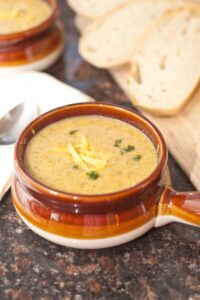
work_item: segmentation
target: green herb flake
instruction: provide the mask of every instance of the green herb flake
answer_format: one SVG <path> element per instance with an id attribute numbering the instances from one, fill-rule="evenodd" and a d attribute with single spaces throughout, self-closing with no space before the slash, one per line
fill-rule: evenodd
<path id="1" fill-rule="evenodd" d="M 74 135 L 78 130 L 73 130 L 69 131 L 70 136 L 71 135 Z"/>
<path id="2" fill-rule="evenodd" d="M 135 146 L 131 145 L 129 145 L 123 149 L 125 152 L 130 152 L 134 150 L 135 148 Z"/>
<path id="3" fill-rule="evenodd" d="M 117 139 L 119 140 L 115 140 L 114 145 L 114 147 L 118 147 L 116 148 L 120 147 L 121 143 L 122 143 L 122 139 Z"/>
<path id="4" fill-rule="evenodd" d="M 92 172 L 88 172 L 87 175 L 88 176 L 90 180 L 95 180 L 99 178 L 101 176 L 95 171 L 90 171 Z"/>
<path id="5" fill-rule="evenodd" d="M 143 155 L 137 154 L 139 155 L 135 155 L 133 158 L 134 161 L 138 161 L 141 160 L 142 156 Z"/>

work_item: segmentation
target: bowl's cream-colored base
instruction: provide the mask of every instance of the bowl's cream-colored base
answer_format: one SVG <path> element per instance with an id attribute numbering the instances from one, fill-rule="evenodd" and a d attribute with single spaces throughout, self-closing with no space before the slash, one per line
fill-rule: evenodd
<path id="1" fill-rule="evenodd" d="M 25 224 L 34 232 L 43 238 L 52 242 L 63 246 L 75 248 L 80 249 L 96 249 L 107 248 L 117 246 L 131 241 L 136 239 L 144 234 L 154 227 L 160 227 L 172 222 L 179 222 L 191 225 L 193 225 L 190 223 L 170 215 L 163 216 L 159 216 L 155 218 L 143 225 L 138 228 L 121 235 L 106 238 L 96 239 L 83 239 L 69 238 L 50 233 L 39 228 L 34 225 L 21 215 L 15 206 L 15 208 L 18 214 Z M 67 230 L 67 225 L 66 228 Z"/>
<path id="2" fill-rule="evenodd" d="M 15 206 L 15 208 L 20 217 L 27 226 L 34 232 L 45 239 L 57 244 L 69 247 L 80 249 L 96 249 L 107 248 L 123 244 L 133 240 L 141 236 L 151 229 L 153 226 L 154 228 L 155 220 L 156 219 L 152 219 L 152 220 L 136 229 L 120 235 L 106 238 L 98 239 L 83 239 L 69 238 L 50 233 L 39 228 L 34 225 L 21 215 Z"/>
<path id="3" fill-rule="evenodd" d="M 35 61 L 30 63 L 23 64 L 12 66 L 0 67 L 0 76 L 12 73 L 24 71 L 42 71 L 50 67 L 50 66 L 54 64 L 54 62 L 58 59 L 62 52 L 64 45 L 63 43 L 56 48 L 56 49 L 46 56 Z"/>

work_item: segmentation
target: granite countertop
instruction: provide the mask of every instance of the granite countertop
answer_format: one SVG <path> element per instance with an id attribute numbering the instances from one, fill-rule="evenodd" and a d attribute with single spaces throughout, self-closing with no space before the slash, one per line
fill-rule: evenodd
<path id="1" fill-rule="evenodd" d="M 11 199 L 9 191 L 0 205 L 0 300 L 53 300 L 79 300 L 96 299 L 107 300 L 111 299 L 120 300 L 127 300 L 131 299 L 140 300 L 200 300 L 200 232 L 198 228 L 174 223 L 151 231 L 137 240 L 118 247 L 102 250 L 76 250 L 56 245 L 45 240 L 36 235 L 25 226 L 16 214 Z M 65 28 L 66 46 L 63 54 L 59 61 L 47 71 L 57 78 L 89 94 L 97 100 L 131 106 L 126 97 L 117 86 L 106 71 L 96 69 L 82 60 L 77 52 L 78 34 L 73 25 L 73 14 L 64 1 L 60 0 L 61 16 Z M 170 155 L 169 162 L 169 168 L 171 173 L 173 186 L 179 191 L 195 189 Z"/>

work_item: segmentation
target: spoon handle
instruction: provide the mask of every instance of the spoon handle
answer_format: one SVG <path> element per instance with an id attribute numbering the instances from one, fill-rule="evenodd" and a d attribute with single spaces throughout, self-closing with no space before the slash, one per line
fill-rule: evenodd
<path id="1" fill-rule="evenodd" d="M 14 148 L 14 144 L 10 145 L 4 146 L 0 146 L 0 201 L 1 201 L 4 195 L 8 190 L 10 188 L 12 171 L 13 171 L 13 158 Z"/>

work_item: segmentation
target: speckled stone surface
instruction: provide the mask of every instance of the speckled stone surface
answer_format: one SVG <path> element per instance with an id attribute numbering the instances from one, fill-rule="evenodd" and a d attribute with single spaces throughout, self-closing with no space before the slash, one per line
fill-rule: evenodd
<path id="1" fill-rule="evenodd" d="M 125 245 L 110 249 L 86 251 L 70 249 L 55 245 L 41 238 L 30 231 L 22 222 L 16 214 L 11 201 L 9 192 L 0 204 L 0 300 L 55 300 L 99 300 L 127 300 L 131 299 L 138 300 L 200 300 L 200 229 L 188 226 L 174 223 L 161 228 L 155 229 L 138 239 Z M 66 46 L 62 58 L 50 69 L 49 73 L 94 97 L 97 100 L 122 104 L 129 107 L 131 106 L 124 94 L 118 88 L 106 71 L 98 70 L 81 60 L 77 52 L 77 43 L 78 35 L 73 24 L 73 14 L 63 1 L 59 1 L 61 8 L 61 17 L 64 23 L 66 39 Z M 177 190 L 193 190 L 192 185 L 174 160 L 170 157 L 169 164 L 173 185 Z"/>

